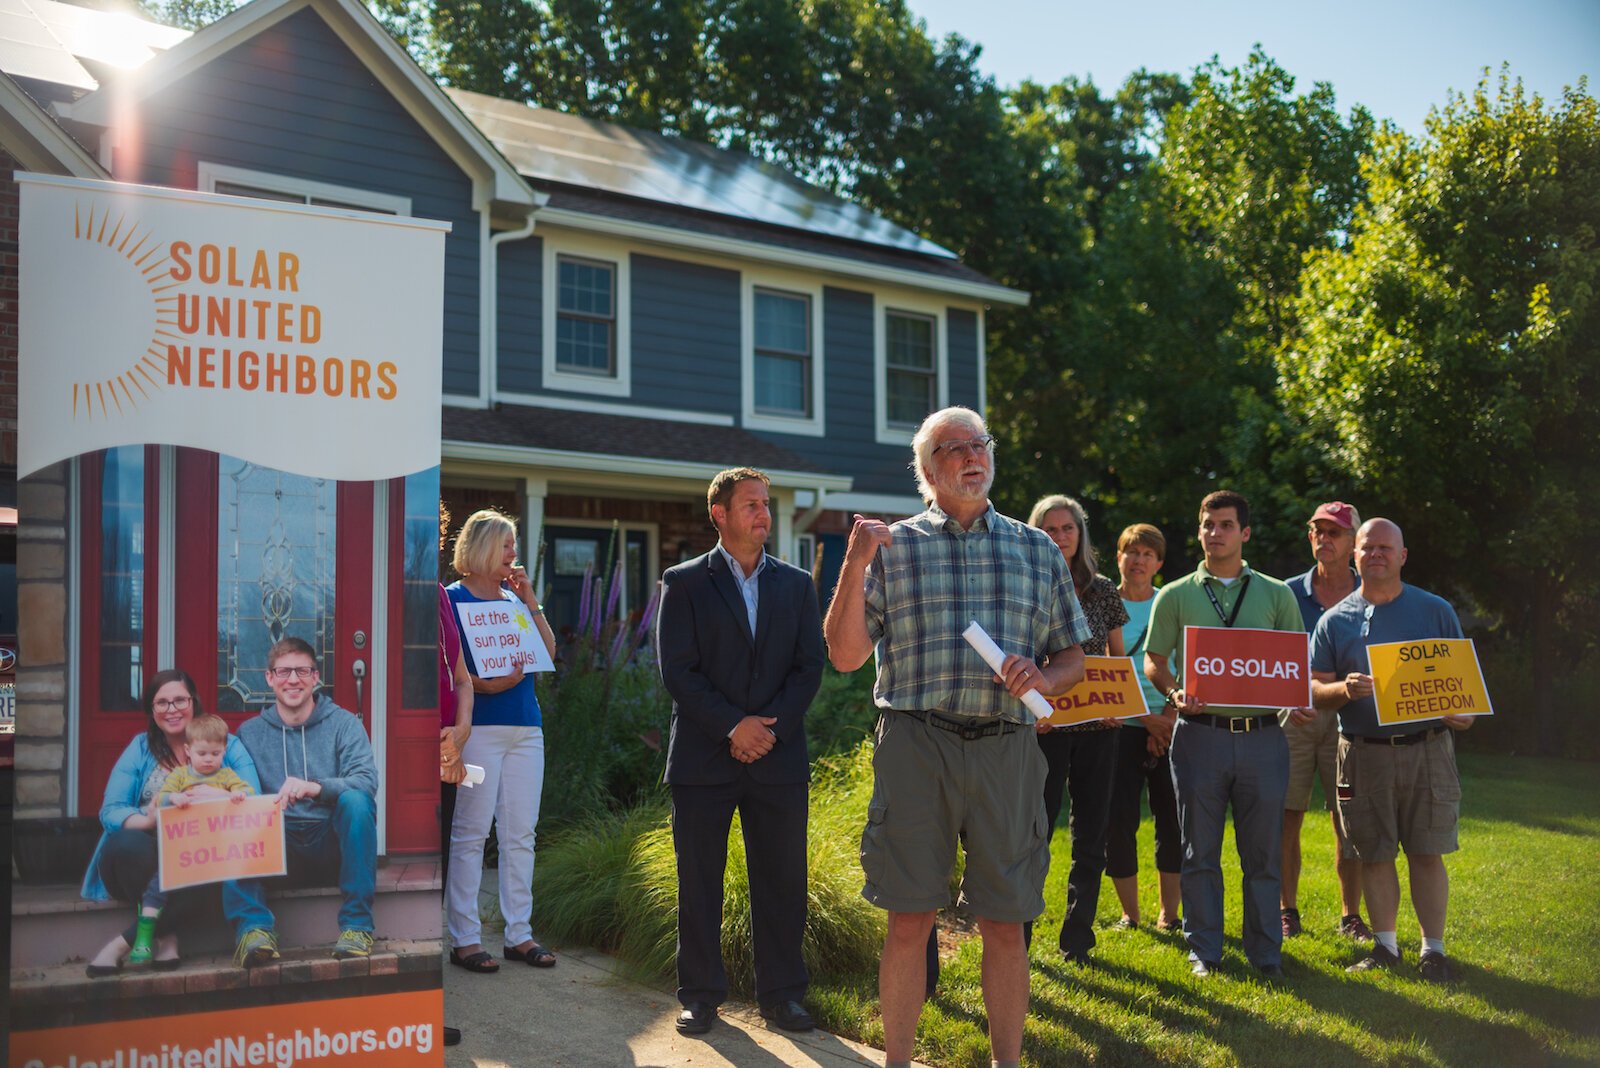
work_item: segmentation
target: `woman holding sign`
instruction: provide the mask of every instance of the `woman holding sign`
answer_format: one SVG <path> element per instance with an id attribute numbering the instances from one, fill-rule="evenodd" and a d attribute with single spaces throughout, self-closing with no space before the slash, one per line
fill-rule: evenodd
<path id="1" fill-rule="evenodd" d="M 523 654 L 508 649 L 508 618 L 543 645 L 544 654 L 554 657 L 554 636 L 524 568 L 517 563 L 516 527 L 510 519 L 493 510 L 480 510 L 468 518 L 456 539 L 452 565 L 463 578 L 447 587 L 474 692 L 472 732 L 462 751 L 463 763 L 483 768 L 483 782 L 458 792 L 452 829 L 446 897 L 452 964 L 474 972 L 497 972 L 499 965 L 482 946 L 478 901 L 485 843 L 492 820 L 497 823 L 500 851 L 498 874 L 500 907 L 505 921 L 503 958 L 539 967 L 554 966 L 555 956 L 532 939 L 531 923 L 535 833 L 544 776 L 544 749 L 541 712 Z"/>
<path id="2" fill-rule="evenodd" d="M 147 719 L 146 730 L 128 744 L 111 771 L 100 812 L 103 832 L 80 888 L 83 898 L 96 901 L 115 900 L 136 904 L 158 869 L 154 798 L 171 771 L 189 764 L 186 731 L 192 719 L 203 710 L 192 678 L 182 670 L 168 669 L 153 674 L 143 690 L 142 703 Z M 205 894 L 218 894 L 216 886 L 173 891 L 155 926 L 153 969 L 172 970 L 179 966 L 177 933 Z M 91 979 L 119 973 L 135 936 L 136 922 L 106 944 L 85 969 Z M 256 793 L 261 790 L 255 764 L 236 735 L 228 735 L 222 765 L 238 774 Z M 229 792 L 210 786 L 193 787 L 194 799 L 227 798 Z"/>
<path id="3" fill-rule="evenodd" d="M 1118 722 L 1101 720 L 1059 728 L 1043 720 L 1037 725 L 1038 741 L 1049 766 L 1043 792 L 1049 828 L 1053 828 L 1061 808 L 1063 789 L 1070 792 L 1071 861 L 1066 912 L 1059 937 L 1060 950 L 1068 962 L 1084 965 L 1096 940 L 1093 929 L 1103 871 Z M 1129 620 L 1116 586 L 1097 572 L 1096 556 L 1089 536 L 1085 511 L 1076 499 L 1053 494 L 1036 502 L 1029 516 L 1029 525 L 1042 529 L 1061 550 L 1093 636 L 1082 644 L 1085 656 L 1125 656 L 1121 627 Z"/>

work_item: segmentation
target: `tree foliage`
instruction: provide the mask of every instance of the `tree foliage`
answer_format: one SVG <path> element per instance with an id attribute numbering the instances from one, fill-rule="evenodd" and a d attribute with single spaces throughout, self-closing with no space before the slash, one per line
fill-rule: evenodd
<path id="1" fill-rule="evenodd" d="M 1588 555 L 1600 541 L 1600 507 L 1594 502 L 1593 475 L 1600 467 L 1600 435 L 1593 426 L 1600 381 L 1600 114 L 1582 84 L 1551 109 L 1503 73 L 1495 90 L 1486 83 L 1431 115 L 1420 141 L 1388 129 L 1366 165 L 1371 199 L 1358 210 L 1349 246 L 1312 256 L 1296 307 L 1300 338 L 1280 359 L 1285 409 L 1327 443 L 1330 462 L 1403 523 L 1415 552 L 1411 571 L 1447 588 L 1460 589 L 1510 629 L 1531 636 L 1541 717 L 1551 726 L 1550 681 L 1558 658 L 1575 658 L 1594 650 L 1597 582 Z"/>

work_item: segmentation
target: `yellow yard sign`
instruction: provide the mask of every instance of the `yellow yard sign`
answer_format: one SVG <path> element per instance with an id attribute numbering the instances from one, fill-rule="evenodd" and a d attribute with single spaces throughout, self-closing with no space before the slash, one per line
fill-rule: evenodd
<path id="1" fill-rule="evenodd" d="M 1070 725 L 1110 718 L 1126 719 L 1145 715 L 1148 711 L 1138 679 L 1138 674 L 1132 658 L 1085 656 L 1085 678 L 1066 694 L 1045 697 L 1054 711 L 1047 722 L 1060 726 Z"/>
<path id="2" fill-rule="evenodd" d="M 1425 639 L 1416 641 L 1370 645 L 1367 650 L 1375 689 L 1374 695 L 1380 724 L 1393 725 L 1438 719 L 1450 715 L 1493 715 L 1492 708 L 1473 643 L 1470 639 Z"/>

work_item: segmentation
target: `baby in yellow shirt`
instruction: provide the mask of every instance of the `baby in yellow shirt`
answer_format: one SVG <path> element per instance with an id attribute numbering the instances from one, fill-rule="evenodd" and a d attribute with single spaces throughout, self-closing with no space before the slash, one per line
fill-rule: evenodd
<path id="1" fill-rule="evenodd" d="M 202 714 L 194 717 L 185 729 L 189 764 L 171 771 L 154 798 L 155 807 L 169 806 L 186 809 L 192 802 L 192 788 L 204 785 L 228 791 L 230 803 L 239 803 L 254 790 L 232 768 L 224 766 L 229 730 L 225 721 L 215 714 Z M 159 869 L 142 896 L 134 941 L 127 958 L 129 965 L 149 963 L 153 956 L 152 942 L 156 921 L 166 903 L 166 893 L 161 889 Z"/>

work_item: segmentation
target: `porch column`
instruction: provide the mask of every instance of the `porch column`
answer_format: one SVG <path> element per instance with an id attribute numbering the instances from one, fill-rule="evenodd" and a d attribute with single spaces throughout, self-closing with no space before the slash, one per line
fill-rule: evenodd
<path id="1" fill-rule="evenodd" d="M 794 489 L 773 487 L 771 494 L 772 508 L 777 526 L 777 555 L 786 562 L 795 563 L 797 559 L 797 549 L 794 527 L 795 495 Z"/>
<path id="2" fill-rule="evenodd" d="M 538 568 L 539 562 L 536 557 L 540 550 L 545 512 L 545 503 L 548 492 L 548 479 L 542 476 L 530 475 L 523 478 L 523 509 L 522 522 L 524 551 L 523 562 L 531 576 Z M 546 578 L 541 574 L 541 587 L 536 594 L 542 599 L 548 586 Z"/>

